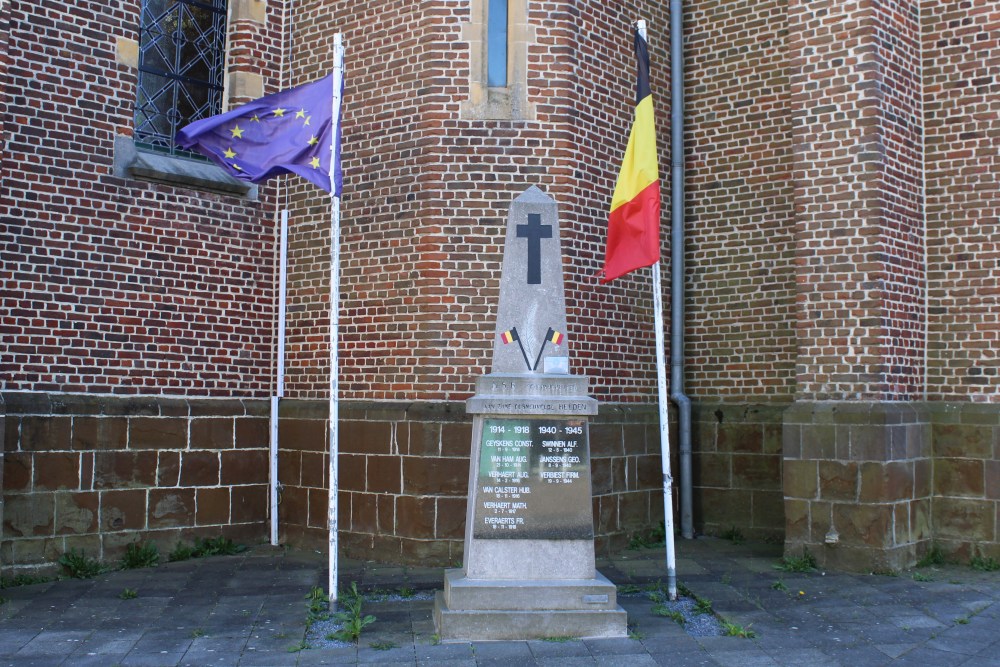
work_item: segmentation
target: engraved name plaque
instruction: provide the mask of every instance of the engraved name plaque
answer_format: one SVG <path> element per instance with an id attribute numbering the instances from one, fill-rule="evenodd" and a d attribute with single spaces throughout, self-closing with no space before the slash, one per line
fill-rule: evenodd
<path id="1" fill-rule="evenodd" d="M 586 419 L 486 418 L 483 422 L 475 499 L 473 537 L 490 539 L 593 539 L 589 469 L 588 425 Z"/>

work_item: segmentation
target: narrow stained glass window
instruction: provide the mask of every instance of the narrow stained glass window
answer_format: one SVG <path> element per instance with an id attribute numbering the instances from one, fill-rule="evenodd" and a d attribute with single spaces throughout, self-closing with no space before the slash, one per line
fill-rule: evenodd
<path id="1" fill-rule="evenodd" d="M 508 15 L 508 0 L 488 0 L 487 47 L 487 86 L 492 87 L 507 87 Z"/>
<path id="2" fill-rule="evenodd" d="M 135 141 L 139 146 L 176 154 L 174 140 L 177 130 L 189 123 L 221 112 L 224 86 L 227 0 L 143 0 L 140 25 L 138 86 L 135 110 Z"/>

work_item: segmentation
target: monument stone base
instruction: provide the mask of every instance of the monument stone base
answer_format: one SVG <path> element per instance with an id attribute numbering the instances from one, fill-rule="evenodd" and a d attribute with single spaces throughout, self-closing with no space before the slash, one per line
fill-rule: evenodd
<path id="1" fill-rule="evenodd" d="M 615 586 L 600 574 L 590 580 L 471 580 L 463 576 L 462 569 L 446 571 L 444 592 L 437 592 L 434 608 L 435 625 L 441 640 L 520 640 L 553 637 L 621 637 L 626 635 L 626 612 L 617 604 Z"/>

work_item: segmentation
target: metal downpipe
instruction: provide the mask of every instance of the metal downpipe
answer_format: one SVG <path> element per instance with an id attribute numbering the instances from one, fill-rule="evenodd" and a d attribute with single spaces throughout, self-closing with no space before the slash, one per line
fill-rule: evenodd
<path id="1" fill-rule="evenodd" d="M 681 532 L 684 539 L 694 538 L 692 502 L 692 474 L 691 403 L 684 391 L 684 309 L 685 301 L 684 278 L 685 221 L 684 214 L 684 109 L 683 0 L 670 0 L 671 96 L 671 342 L 670 346 L 671 386 L 671 398 L 678 407 L 678 429 L 679 435 Z"/>

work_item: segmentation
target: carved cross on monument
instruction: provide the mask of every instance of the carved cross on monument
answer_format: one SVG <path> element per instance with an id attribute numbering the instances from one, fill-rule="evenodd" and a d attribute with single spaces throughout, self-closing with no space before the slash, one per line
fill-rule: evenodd
<path id="1" fill-rule="evenodd" d="M 541 284 L 541 239 L 552 239 L 552 225 L 541 225 L 541 214 L 532 213 L 527 216 L 528 224 L 518 224 L 516 233 L 519 238 L 527 238 L 528 244 L 527 284 Z"/>
<path id="2" fill-rule="evenodd" d="M 568 348 L 572 343 L 568 338 L 558 216 L 556 202 L 537 187 L 532 186 L 513 200 L 509 212 L 505 241 L 492 370 L 496 373 L 568 373 Z M 550 338 L 549 333 L 559 335 Z"/>

